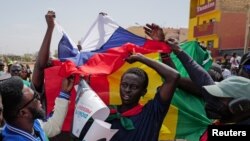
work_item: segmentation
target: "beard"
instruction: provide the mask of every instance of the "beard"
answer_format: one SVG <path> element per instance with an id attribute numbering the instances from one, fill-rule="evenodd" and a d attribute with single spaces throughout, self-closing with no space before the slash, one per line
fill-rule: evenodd
<path id="1" fill-rule="evenodd" d="M 45 118 L 45 111 L 42 109 L 29 108 L 34 120 L 37 119 L 39 119 L 44 120 Z"/>

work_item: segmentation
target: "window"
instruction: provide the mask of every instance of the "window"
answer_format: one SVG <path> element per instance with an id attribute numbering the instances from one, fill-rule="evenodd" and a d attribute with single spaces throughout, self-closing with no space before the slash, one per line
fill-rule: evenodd
<path id="1" fill-rule="evenodd" d="M 214 40 L 210 40 L 208 41 L 207 42 L 207 47 L 209 48 L 213 48 L 214 46 Z"/>
<path id="2" fill-rule="evenodd" d="M 213 18 L 208 21 L 211 23 L 213 23 L 217 21 L 215 20 L 217 19 Z"/>

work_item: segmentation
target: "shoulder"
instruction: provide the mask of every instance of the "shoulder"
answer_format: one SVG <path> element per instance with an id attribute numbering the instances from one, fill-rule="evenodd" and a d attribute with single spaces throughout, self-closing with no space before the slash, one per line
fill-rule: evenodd
<path id="1" fill-rule="evenodd" d="M 8 128 L 4 128 L 0 135 L 0 141 L 26 141 L 25 137 L 20 134 L 15 133 L 9 130 L 6 129 Z"/>
<path id="2" fill-rule="evenodd" d="M 23 136 L 15 135 L 13 134 L 13 135 L 2 137 L 1 136 L 1 141 L 29 141 L 27 140 L 24 138 L 21 137 Z"/>
<path id="3" fill-rule="evenodd" d="M 164 109 L 168 109 L 168 105 L 170 105 L 170 102 L 168 101 L 164 102 L 164 100 L 163 102 L 160 95 L 160 91 L 158 89 L 153 99 L 148 101 L 145 105 L 144 107 L 146 108 L 150 108 L 150 107 L 155 109 L 155 107 L 158 107 L 162 109 L 163 110 Z"/>

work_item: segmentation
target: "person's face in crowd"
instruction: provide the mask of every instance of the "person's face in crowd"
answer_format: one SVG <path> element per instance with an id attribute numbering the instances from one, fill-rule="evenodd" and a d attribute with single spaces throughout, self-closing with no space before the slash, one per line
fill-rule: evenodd
<path id="1" fill-rule="evenodd" d="M 0 126 L 2 126 L 3 122 L 3 109 L 2 100 L 2 96 L 0 94 Z"/>
<path id="2" fill-rule="evenodd" d="M 230 111 L 229 110 L 228 106 L 229 102 L 233 99 L 231 98 L 221 98 L 210 95 L 208 100 L 207 98 L 206 101 L 205 109 L 207 116 L 211 119 L 229 120 L 230 119 L 232 115 Z"/>
<path id="3" fill-rule="evenodd" d="M 238 55 L 235 53 L 234 52 L 232 56 L 235 57 Z"/>
<path id="4" fill-rule="evenodd" d="M 35 93 L 34 92 L 33 90 L 26 86 L 25 85 L 22 91 L 23 93 L 23 102 L 21 107 L 19 108 L 19 112 L 24 111 L 22 112 L 27 114 L 31 116 L 27 116 L 33 119 L 44 119 L 45 117 L 45 112 L 42 107 L 40 100 L 40 98 L 39 94 Z"/>
<path id="5" fill-rule="evenodd" d="M 143 87 L 143 81 L 140 77 L 135 74 L 131 73 L 127 73 L 123 75 L 120 85 L 120 95 L 122 102 L 123 105 L 134 105 L 139 103 L 140 97 L 146 94 L 146 90 Z"/>
<path id="6" fill-rule="evenodd" d="M 27 80 L 28 75 L 27 68 L 25 67 L 23 67 L 20 73 L 21 78 L 25 80 Z"/>
<path id="7" fill-rule="evenodd" d="M 10 69 L 10 72 L 12 76 L 20 76 L 21 74 L 21 72 L 22 68 L 20 64 L 13 64 Z"/>
<path id="8" fill-rule="evenodd" d="M 206 102 L 205 107 L 206 114 L 208 118 L 213 119 L 218 119 L 223 123 L 234 123 L 239 122 L 243 120 L 247 117 L 249 117 L 249 116 L 248 112 L 243 113 L 239 114 L 234 114 L 230 111 L 229 104 L 231 101 L 235 99 L 235 98 L 217 97 L 212 95 L 208 93 L 204 95 L 204 98 Z"/>
<path id="9" fill-rule="evenodd" d="M 228 59 L 228 54 L 225 54 L 224 57 L 224 59 Z"/>

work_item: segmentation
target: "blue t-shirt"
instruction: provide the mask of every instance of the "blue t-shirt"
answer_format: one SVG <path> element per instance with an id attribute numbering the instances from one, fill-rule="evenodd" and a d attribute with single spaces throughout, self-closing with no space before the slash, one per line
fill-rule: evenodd
<path id="1" fill-rule="evenodd" d="M 4 126 L 2 133 L 2 139 L 3 137 L 2 141 L 46 141 L 48 140 L 45 134 L 45 133 L 41 127 L 39 122 L 37 121 L 39 120 L 35 120 L 34 125 L 33 127 L 36 133 L 38 134 L 37 137 L 35 137 L 29 133 L 26 132 L 22 130 L 7 124 L 7 122 Z"/>
<path id="2" fill-rule="evenodd" d="M 111 141 L 158 141 L 159 133 L 164 119 L 166 115 L 170 105 L 170 101 L 168 101 L 164 103 L 161 101 L 159 91 L 155 96 L 153 100 L 148 101 L 148 103 L 143 107 L 142 112 L 137 115 L 128 118 L 132 120 L 134 125 L 135 129 L 131 130 L 126 130 L 121 124 L 120 119 L 115 119 L 111 121 L 106 121 L 112 124 L 111 128 L 114 129 L 119 129 L 119 131 L 112 137 Z"/>

